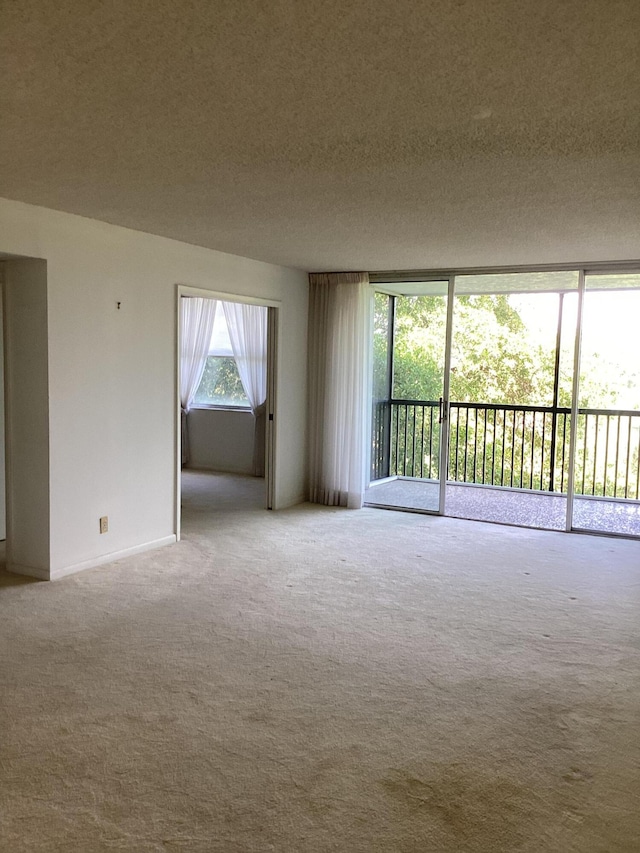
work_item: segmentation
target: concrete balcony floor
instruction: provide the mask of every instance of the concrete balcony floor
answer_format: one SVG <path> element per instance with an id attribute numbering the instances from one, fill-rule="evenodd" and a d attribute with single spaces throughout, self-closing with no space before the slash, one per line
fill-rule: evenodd
<path id="1" fill-rule="evenodd" d="M 448 482 L 446 488 L 445 514 L 452 517 L 553 530 L 565 530 L 567 495 Z M 640 502 L 621 499 L 576 496 L 574 500 L 573 527 L 593 531 L 640 537 Z M 421 511 L 438 511 L 439 483 L 428 480 L 397 478 L 372 484 L 365 492 L 366 505 Z"/>

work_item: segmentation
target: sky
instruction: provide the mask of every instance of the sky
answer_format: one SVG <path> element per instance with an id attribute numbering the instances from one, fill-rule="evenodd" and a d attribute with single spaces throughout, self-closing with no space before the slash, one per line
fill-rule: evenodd
<path id="1" fill-rule="evenodd" d="M 585 293 L 583 327 L 581 347 L 583 362 L 582 373 L 595 363 L 595 359 L 611 366 L 612 380 L 617 380 L 622 373 L 634 374 L 639 378 L 637 387 L 628 391 L 620 390 L 616 406 L 623 408 L 636 408 L 640 403 L 640 290 L 599 291 L 587 289 Z M 558 305 L 558 294 L 548 293 L 512 295 L 509 299 L 527 325 L 533 338 L 546 345 L 555 346 Z M 564 299 L 562 347 L 563 351 L 562 371 L 565 376 L 571 373 L 575 335 L 577 307 L 577 293 L 567 293 Z"/>

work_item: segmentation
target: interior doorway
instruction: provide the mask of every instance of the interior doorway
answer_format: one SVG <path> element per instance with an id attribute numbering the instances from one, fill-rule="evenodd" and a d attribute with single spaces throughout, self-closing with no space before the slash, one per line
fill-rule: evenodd
<path id="1" fill-rule="evenodd" d="M 6 555 L 6 526 L 7 504 L 5 432 L 5 361 L 4 342 L 5 338 L 4 329 L 4 262 L 0 259 L 0 552 L 5 562 Z"/>
<path id="2" fill-rule="evenodd" d="M 640 275 L 624 271 L 576 270 L 502 271 L 425 276 L 409 281 L 376 281 L 374 286 L 373 399 L 370 484 L 364 499 L 369 505 L 561 531 L 578 530 L 640 537 L 640 344 L 631 324 L 640 310 Z"/>
<path id="3" fill-rule="evenodd" d="M 183 503 L 185 512 L 222 514 L 259 507 L 273 510 L 275 503 L 276 356 L 277 352 L 278 304 L 267 300 L 246 298 L 235 295 L 179 287 L 177 313 L 177 372 L 178 422 L 176 532 L 180 535 Z"/>
<path id="4" fill-rule="evenodd" d="M 50 510 L 49 410 L 49 351 L 47 263 L 42 259 L 0 255 L 0 274 L 2 278 L 4 412 L 3 417 L 5 461 L 4 482 L 4 517 L 6 525 L 6 565 L 11 572 L 48 580 L 51 575 Z"/>

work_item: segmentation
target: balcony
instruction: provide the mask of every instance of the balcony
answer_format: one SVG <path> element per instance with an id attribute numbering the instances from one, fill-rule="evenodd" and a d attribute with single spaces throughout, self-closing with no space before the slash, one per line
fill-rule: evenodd
<path id="1" fill-rule="evenodd" d="M 566 408 L 454 402 L 449 405 L 445 514 L 457 517 L 561 530 L 566 529 L 568 487 L 570 479 L 571 410 Z M 571 525 L 575 529 L 640 536 L 640 410 L 579 409 L 573 477 L 574 489 Z M 364 498 L 369 505 L 437 512 L 439 503 L 441 423 L 439 401 L 391 399 L 374 404 L 371 457 L 371 485 Z"/>

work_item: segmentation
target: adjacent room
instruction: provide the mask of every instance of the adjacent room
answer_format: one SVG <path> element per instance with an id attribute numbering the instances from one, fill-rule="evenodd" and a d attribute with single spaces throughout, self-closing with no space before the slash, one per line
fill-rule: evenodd
<path id="1" fill-rule="evenodd" d="M 290 853 L 632 853 L 640 848 L 640 362 L 637 331 L 640 287 L 640 5 L 632 0 L 448 2 L 289 2 L 17 0 L 0 9 L 0 278 L 2 282 L 6 551 L 0 573 L 0 850 L 12 853 Z"/>
<path id="2" fill-rule="evenodd" d="M 267 431 L 268 401 L 273 399 L 273 390 L 267 387 L 269 376 L 273 377 L 273 365 L 268 365 L 269 343 L 268 307 L 261 305 L 184 295 L 182 289 L 179 304 L 180 346 L 179 370 L 181 433 L 180 475 L 182 508 L 194 499 L 206 499 L 208 506 L 230 511 L 239 506 L 270 507 L 273 472 L 266 472 L 268 460 L 272 460 L 272 435 Z"/>

